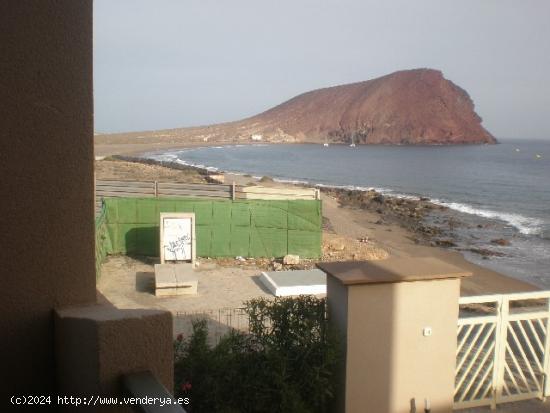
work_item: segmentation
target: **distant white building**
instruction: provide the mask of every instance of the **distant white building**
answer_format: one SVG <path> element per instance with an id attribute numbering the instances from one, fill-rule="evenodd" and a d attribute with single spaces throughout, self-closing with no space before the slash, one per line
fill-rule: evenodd
<path id="1" fill-rule="evenodd" d="M 263 138 L 264 137 L 260 134 L 254 134 L 251 136 L 251 140 L 256 141 L 261 141 Z"/>

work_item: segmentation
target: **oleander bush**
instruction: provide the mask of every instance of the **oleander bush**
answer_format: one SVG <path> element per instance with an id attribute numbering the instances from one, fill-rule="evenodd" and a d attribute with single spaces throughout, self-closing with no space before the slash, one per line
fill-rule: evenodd
<path id="1" fill-rule="evenodd" d="M 325 300 L 310 296 L 302 296 L 297 298 L 257 299 L 247 302 L 244 308 L 250 319 L 250 334 L 233 331 L 222 337 L 217 346 L 211 347 L 207 344 L 208 332 L 206 320 L 194 321 L 192 336 L 185 338 L 179 336 L 175 343 L 175 392 L 177 396 L 190 398 L 192 404 L 185 408 L 191 412 L 228 413 L 327 412 L 335 390 L 335 369 L 340 357 L 337 337 L 328 326 L 325 314 Z"/>

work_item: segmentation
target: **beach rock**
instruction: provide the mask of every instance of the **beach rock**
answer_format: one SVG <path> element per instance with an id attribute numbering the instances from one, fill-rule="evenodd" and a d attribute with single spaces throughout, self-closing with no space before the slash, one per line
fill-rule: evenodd
<path id="1" fill-rule="evenodd" d="M 489 257 L 493 256 L 500 257 L 506 256 L 506 254 L 505 254 L 487 249 L 481 248 L 470 248 L 469 251 L 480 255 L 483 257 Z"/>
<path id="2" fill-rule="evenodd" d="M 499 239 L 495 239 L 491 240 L 491 243 L 495 245 L 504 246 L 508 246 L 511 244 L 509 240 L 501 238 Z"/>
<path id="3" fill-rule="evenodd" d="M 300 264 L 300 257 L 297 255 L 287 254 L 289 255 L 284 256 L 283 261 L 284 264 L 287 265 L 296 265 Z"/>
<path id="4" fill-rule="evenodd" d="M 345 245 L 343 241 L 339 239 L 333 239 L 335 240 L 331 240 L 329 244 L 329 248 L 334 251 L 341 251 L 345 250 Z"/>
<path id="5" fill-rule="evenodd" d="M 273 262 L 272 265 L 274 271 L 281 271 L 283 268 L 283 264 L 282 264 L 278 262 Z"/>
<path id="6" fill-rule="evenodd" d="M 440 240 L 436 240 L 436 244 L 439 246 L 447 248 L 454 247 L 456 247 L 456 243 L 451 240 L 447 239 L 444 239 Z"/>

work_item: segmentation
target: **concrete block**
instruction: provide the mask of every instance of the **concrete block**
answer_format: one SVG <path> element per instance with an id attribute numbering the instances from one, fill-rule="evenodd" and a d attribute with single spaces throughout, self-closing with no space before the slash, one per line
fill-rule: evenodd
<path id="1" fill-rule="evenodd" d="M 168 288 L 176 288 L 177 284 L 176 274 L 174 270 L 174 265 L 168 264 L 155 264 L 154 268 L 155 274 L 155 289 Z"/>
<path id="2" fill-rule="evenodd" d="M 155 296 L 167 296 L 186 295 L 197 294 L 198 286 L 198 277 L 192 264 L 188 263 L 189 264 L 155 264 Z"/>
<path id="3" fill-rule="evenodd" d="M 268 290 L 276 296 L 310 295 L 326 294 L 326 276 L 324 272 L 317 269 L 312 270 L 281 271 L 267 272 L 263 272 L 260 276 L 260 280 Z"/>
<path id="4" fill-rule="evenodd" d="M 159 297 L 172 296 L 178 295 L 178 289 L 175 287 L 165 287 L 163 288 L 156 288 L 155 291 L 155 296 Z"/>
<path id="5" fill-rule="evenodd" d="M 155 310 L 121 310 L 109 305 L 90 305 L 56 310 L 55 317 L 55 350 L 58 390 L 59 395 L 96 395 L 104 397 L 116 397 L 123 394 L 120 378 L 124 374 L 140 371 L 150 371 L 168 389 L 173 389 L 173 351 L 172 318 L 170 312 Z M 98 406 L 90 408 L 89 406 L 65 406 L 61 411 L 106 412 L 131 412 L 130 407 L 112 406 Z"/>
<path id="6" fill-rule="evenodd" d="M 300 262 L 300 257 L 297 255 L 293 255 L 289 254 L 285 256 L 284 255 L 283 262 L 286 265 L 298 265 Z"/>

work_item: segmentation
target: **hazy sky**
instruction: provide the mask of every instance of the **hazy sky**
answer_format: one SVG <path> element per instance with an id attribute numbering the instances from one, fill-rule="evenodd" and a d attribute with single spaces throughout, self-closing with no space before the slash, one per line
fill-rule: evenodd
<path id="1" fill-rule="evenodd" d="M 550 0 L 271 0 L 94 0 L 94 41 L 95 123 L 97 132 L 133 131 L 199 125 L 240 119 L 260 112 L 305 91 L 322 87 L 370 79 L 398 70 L 423 67 L 441 69 L 445 76 L 469 92 L 487 129 L 498 137 L 550 138 Z"/>

